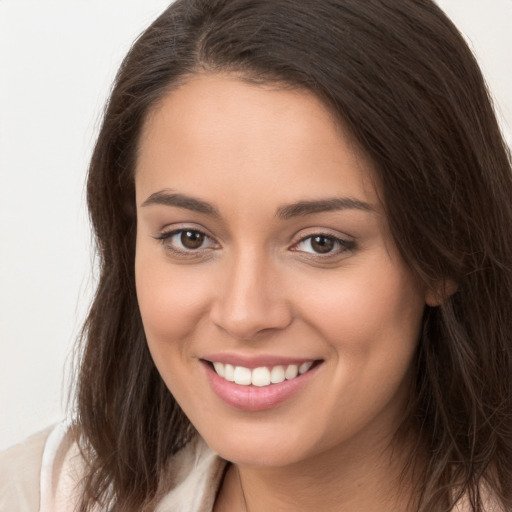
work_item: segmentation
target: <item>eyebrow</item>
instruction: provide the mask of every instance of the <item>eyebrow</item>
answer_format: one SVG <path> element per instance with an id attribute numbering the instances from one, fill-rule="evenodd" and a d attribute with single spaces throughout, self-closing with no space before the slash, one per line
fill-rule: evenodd
<path id="1" fill-rule="evenodd" d="M 282 219 L 289 219 L 293 217 L 302 216 L 318 213 L 331 211 L 353 209 L 371 212 L 375 211 L 374 207 L 368 203 L 354 198 L 346 197 L 342 197 L 338 198 L 332 198 L 319 200 L 303 201 L 281 207 L 277 211 L 277 216 Z"/>
<path id="2" fill-rule="evenodd" d="M 331 211 L 353 209 L 371 212 L 375 211 L 374 207 L 368 203 L 354 198 L 346 197 L 338 197 L 318 200 L 306 200 L 279 207 L 276 212 L 276 216 L 284 220 L 295 217 Z M 142 207 L 153 205 L 160 205 L 183 208 L 200 213 L 217 217 L 221 216 L 219 210 L 208 202 L 178 193 L 173 193 L 163 190 L 152 194 L 142 203 Z"/>
<path id="3" fill-rule="evenodd" d="M 218 210 L 208 202 L 191 197 L 183 194 L 175 193 L 170 193 L 166 191 L 160 191 L 150 195 L 142 204 L 142 207 L 153 205 L 161 205 L 178 207 L 205 214 L 220 217 L 220 214 Z"/>

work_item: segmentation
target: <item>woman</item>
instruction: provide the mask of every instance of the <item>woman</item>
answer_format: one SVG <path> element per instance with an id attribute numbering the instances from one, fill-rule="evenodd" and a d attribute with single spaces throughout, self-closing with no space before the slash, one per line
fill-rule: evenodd
<path id="1" fill-rule="evenodd" d="M 78 380 L 76 423 L 35 440 L 33 450 L 42 453 L 41 510 L 259 511 L 263 510 L 470 511 L 509 510 L 512 505 L 511 406 L 512 177 L 510 164 L 478 66 L 457 30 L 430 0 L 306 1 L 178 0 L 138 39 L 121 67 L 107 109 L 89 171 L 88 202 L 101 260 L 100 283 L 84 330 Z"/>

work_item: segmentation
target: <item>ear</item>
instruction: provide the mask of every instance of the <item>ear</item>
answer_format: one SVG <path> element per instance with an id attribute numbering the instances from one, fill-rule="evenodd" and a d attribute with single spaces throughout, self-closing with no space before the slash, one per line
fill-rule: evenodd
<path id="1" fill-rule="evenodd" d="M 441 305 L 452 295 L 456 292 L 458 288 L 458 284 L 454 281 L 450 279 L 443 279 L 427 290 L 425 294 L 425 302 L 428 306 L 433 307 L 437 307 Z"/>

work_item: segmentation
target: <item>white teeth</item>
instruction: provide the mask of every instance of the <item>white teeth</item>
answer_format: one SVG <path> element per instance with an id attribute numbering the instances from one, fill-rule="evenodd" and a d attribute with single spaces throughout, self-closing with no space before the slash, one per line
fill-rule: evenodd
<path id="1" fill-rule="evenodd" d="M 286 380 L 290 380 L 294 378 L 298 375 L 298 366 L 293 364 L 292 365 L 288 365 L 285 372 L 285 376 Z"/>
<path id="2" fill-rule="evenodd" d="M 271 369 L 273 370 L 271 371 L 270 376 L 271 383 L 275 384 L 283 382 L 285 379 L 285 370 L 283 366 L 277 366 Z"/>
<path id="3" fill-rule="evenodd" d="M 240 366 L 235 367 L 230 364 L 225 364 L 218 362 L 212 363 L 217 374 L 226 380 L 237 384 L 246 386 L 251 385 L 259 387 L 264 387 L 273 384 L 279 384 L 286 380 L 290 380 L 295 378 L 299 375 L 306 373 L 313 365 L 313 361 L 308 361 L 300 365 L 292 364 L 285 366 L 279 365 L 272 367 L 259 367 L 252 370 L 248 368 Z"/>
<path id="4" fill-rule="evenodd" d="M 244 367 L 238 366 L 237 366 L 234 371 L 234 381 L 236 384 L 243 385 L 250 385 L 251 383 L 251 375 L 252 373 L 250 369 Z"/>
<path id="5" fill-rule="evenodd" d="M 219 376 L 224 377 L 225 377 L 225 371 L 224 364 L 219 362 L 214 362 L 216 363 L 213 363 L 215 370 Z"/>
<path id="6" fill-rule="evenodd" d="M 227 381 L 233 382 L 234 380 L 234 368 L 233 366 L 229 364 L 225 364 L 224 369 L 225 374 L 224 377 Z"/>
<path id="7" fill-rule="evenodd" d="M 251 381 L 254 386 L 262 387 L 263 386 L 268 386 L 271 382 L 270 372 L 268 368 L 264 367 L 260 367 L 252 370 L 252 376 Z"/>
<path id="8" fill-rule="evenodd" d="M 306 362 L 302 364 L 301 364 L 298 371 L 301 375 L 306 372 L 310 369 L 313 363 L 314 362 Z"/>

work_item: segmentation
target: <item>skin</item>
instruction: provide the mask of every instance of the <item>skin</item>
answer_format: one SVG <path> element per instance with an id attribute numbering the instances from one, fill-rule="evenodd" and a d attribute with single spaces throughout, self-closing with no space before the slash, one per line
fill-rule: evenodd
<path id="1" fill-rule="evenodd" d="M 418 284 L 395 248 L 375 186 L 372 165 L 326 108 L 312 93 L 281 87 L 249 84 L 229 75 L 197 75 L 168 95 L 153 111 L 144 125 L 135 177 L 137 208 L 136 284 L 140 309 L 151 354 L 163 379 L 199 433 L 216 452 L 232 463 L 216 502 L 216 510 L 244 510 L 237 467 L 249 510 L 366 510 L 405 510 L 410 494 L 397 492 L 397 478 L 407 450 L 390 450 L 389 444 L 403 413 L 424 305 L 434 299 Z M 247 412 L 227 405 L 212 391 L 200 359 L 211 353 L 284 356 L 323 361 L 307 384 L 285 402 L 265 411 Z M 369 205 L 367 209 L 344 208 L 283 218 L 275 213 L 282 207 L 296 202 L 348 197 Z M 149 200 L 155 194 L 181 194 L 209 203 L 219 215 Z M 184 229 L 201 231 L 206 235 L 197 249 L 180 248 L 180 233 L 161 241 L 162 234 Z M 319 255 L 311 241 L 318 234 L 347 241 L 333 244 L 331 252 Z"/>

